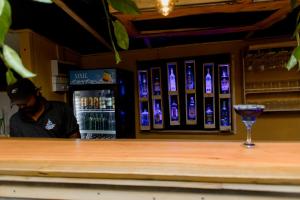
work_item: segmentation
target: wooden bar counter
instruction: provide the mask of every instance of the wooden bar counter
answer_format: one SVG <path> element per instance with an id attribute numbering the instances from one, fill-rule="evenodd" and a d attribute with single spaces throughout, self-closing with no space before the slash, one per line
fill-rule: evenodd
<path id="1" fill-rule="evenodd" d="M 144 199 L 155 200 L 179 199 L 190 200 L 223 199 L 300 199 L 300 142 L 257 142 L 255 148 L 249 149 L 242 146 L 241 142 L 227 142 L 172 140 L 125 140 L 105 141 L 25 139 L 0 139 L 0 200 L 8 197 L 17 198 L 58 199 L 79 199 L 140 200 Z"/>

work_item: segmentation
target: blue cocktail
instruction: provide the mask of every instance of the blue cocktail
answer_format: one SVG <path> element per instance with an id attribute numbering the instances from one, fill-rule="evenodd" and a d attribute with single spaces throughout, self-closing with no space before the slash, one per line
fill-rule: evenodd
<path id="1" fill-rule="evenodd" d="M 247 130 L 247 139 L 244 145 L 249 148 L 253 147 L 256 145 L 252 142 L 251 137 L 251 131 L 252 127 L 256 120 L 257 116 L 258 116 L 264 111 L 265 107 L 264 105 L 246 104 L 241 104 L 239 105 L 235 105 L 233 106 L 236 113 L 240 115 L 242 117 L 242 121 L 245 125 Z"/>

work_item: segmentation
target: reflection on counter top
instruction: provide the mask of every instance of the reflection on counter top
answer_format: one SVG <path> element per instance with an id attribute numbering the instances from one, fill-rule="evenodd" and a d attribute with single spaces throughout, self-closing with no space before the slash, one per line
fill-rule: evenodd
<path id="1" fill-rule="evenodd" d="M 240 141 L 236 142 L 195 141 L 163 140 L 126 140 L 104 141 L 62 140 L 18 139 L 0 139 L 0 175 L 38 176 L 61 177 L 100 178 L 143 179 L 164 180 L 218 182 L 226 182 L 245 183 L 249 182 L 264 183 L 300 185 L 300 155 L 298 152 L 300 148 L 300 142 L 257 142 L 257 146 L 252 149 L 247 149 L 242 146 Z"/>
<path id="2" fill-rule="evenodd" d="M 300 193 L 300 142 L 257 142 L 255 148 L 251 149 L 244 148 L 240 141 L 228 142 L 180 140 L 111 140 L 107 141 L 99 140 L 43 139 L 9 138 L 0 140 L 0 198 L 51 199 L 73 199 L 134 200 L 147 199 L 156 200 L 179 200 L 183 199 L 188 200 L 202 199 L 225 200 L 237 199 L 242 200 L 276 200 L 299 199 Z"/>

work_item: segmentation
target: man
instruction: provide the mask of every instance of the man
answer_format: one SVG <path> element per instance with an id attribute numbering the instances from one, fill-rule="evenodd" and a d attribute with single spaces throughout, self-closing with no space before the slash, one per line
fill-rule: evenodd
<path id="1" fill-rule="evenodd" d="M 7 93 L 10 98 L 12 105 L 17 105 L 19 109 L 10 119 L 10 137 L 44 137 L 67 138 L 80 138 L 79 127 L 77 123 L 76 119 L 72 111 L 65 103 L 61 102 L 52 101 L 48 101 L 41 96 L 40 89 L 35 86 L 29 79 L 20 79 L 15 84 L 9 85 L 7 89 Z"/>

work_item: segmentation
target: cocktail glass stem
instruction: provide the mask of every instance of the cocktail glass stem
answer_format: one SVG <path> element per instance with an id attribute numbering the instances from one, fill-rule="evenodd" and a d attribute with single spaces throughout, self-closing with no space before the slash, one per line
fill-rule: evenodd
<path id="1" fill-rule="evenodd" d="M 247 128 L 247 139 L 246 144 L 251 144 L 252 143 L 251 136 L 251 128 Z"/>
<path id="2" fill-rule="evenodd" d="M 256 145 L 252 142 L 251 135 L 251 133 L 252 127 L 255 122 L 255 119 L 251 118 L 253 119 L 243 119 L 243 121 L 246 127 L 247 133 L 247 139 L 245 143 L 243 144 L 247 147 L 252 147 Z"/>

